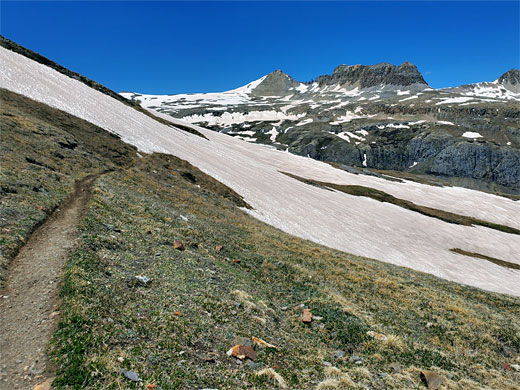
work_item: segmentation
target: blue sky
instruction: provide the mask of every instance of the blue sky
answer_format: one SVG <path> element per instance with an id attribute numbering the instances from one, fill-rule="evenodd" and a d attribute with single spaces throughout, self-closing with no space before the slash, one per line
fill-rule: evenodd
<path id="1" fill-rule="evenodd" d="M 281 69 L 301 82 L 329 73 L 339 64 L 372 64 L 382 62 L 398 64 L 408 60 L 416 64 L 428 83 L 435 88 L 496 79 L 507 70 L 520 67 L 519 2 L 430 2 L 420 1 L 389 2 L 175 2 L 171 1 L 151 2 L 36 2 L 2 1 L 0 32 L 5 36 L 117 91 L 134 91 L 148 93 L 169 93 L 221 91 L 238 87 L 276 69 Z"/>

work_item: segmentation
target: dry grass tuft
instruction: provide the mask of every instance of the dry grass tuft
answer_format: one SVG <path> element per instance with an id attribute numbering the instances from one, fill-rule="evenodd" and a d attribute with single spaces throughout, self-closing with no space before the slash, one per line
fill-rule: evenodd
<path id="1" fill-rule="evenodd" d="M 327 378 L 339 378 L 344 374 L 338 368 L 334 367 L 326 367 L 324 370 L 324 372 Z"/>
<path id="2" fill-rule="evenodd" d="M 317 385 L 316 390 L 338 389 L 339 390 L 352 390 L 360 388 L 356 383 L 354 383 L 348 374 L 342 373 L 341 377 L 335 378 L 329 378 L 324 380 Z"/>
<path id="3" fill-rule="evenodd" d="M 388 334 L 386 340 L 383 342 L 390 348 L 399 351 L 401 351 L 405 349 L 405 344 L 399 335 Z"/>
<path id="4" fill-rule="evenodd" d="M 248 294 L 245 292 L 241 290 L 232 290 L 231 295 L 235 296 L 245 307 L 249 309 L 253 309 L 256 308 L 256 304 L 252 301 L 252 297 Z"/>
<path id="5" fill-rule="evenodd" d="M 267 377 L 271 379 L 282 389 L 287 389 L 288 387 L 285 381 L 280 374 L 277 373 L 274 369 L 270 368 L 266 368 L 256 373 L 257 376 L 263 376 Z"/>

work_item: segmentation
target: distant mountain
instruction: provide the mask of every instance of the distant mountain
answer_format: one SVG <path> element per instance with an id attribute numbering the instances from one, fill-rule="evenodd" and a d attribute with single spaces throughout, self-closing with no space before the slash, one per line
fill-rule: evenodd
<path id="1" fill-rule="evenodd" d="M 430 88 L 415 65 L 406 62 L 398 66 L 386 63 L 374 65 L 339 65 L 331 75 L 323 75 L 310 82 L 299 82 L 279 69 L 240 88 L 220 93 L 165 95 L 146 95 L 135 93 L 122 93 L 123 96 L 140 103 L 144 106 L 196 124 L 252 142 L 261 143 L 296 154 L 355 167 L 423 173 L 449 178 L 454 183 L 480 189 L 520 193 L 520 108 L 520 71 L 512 69 L 493 81 L 439 89 Z"/>
<path id="2" fill-rule="evenodd" d="M 516 100 L 516 101 L 520 100 L 520 71 L 516 69 L 511 69 L 496 80 L 492 82 L 484 82 L 465 85 L 459 87 L 443 89 L 444 91 L 448 91 L 466 96 L 497 99 Z"/>
<path id="3" fill-rule="evenodd" d="M 395 65 L 387 63 L 382 63 L 370 66 L 360 65 L 341 65 L 337 67 L 331 75 L 320 76 L 316 80 L 320 86 L 329 85 L 333 85 L 350 86 L 362 88 L 382 87 L 386 86 L 403 87 L 417 86 L 419 88 L 427 88 L 428 86 L 416 66 L 408 62 L 406 62 L 396 67 Z"/>

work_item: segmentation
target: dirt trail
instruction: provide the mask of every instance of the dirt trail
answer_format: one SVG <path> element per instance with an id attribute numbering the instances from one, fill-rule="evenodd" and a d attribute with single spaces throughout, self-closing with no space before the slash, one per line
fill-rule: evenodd
<path id="1" fill-rule="evenodd" d="M 58 286 L 63 266 L 70 251 L 77 243 L 77 226 L 90 194 L 91 185 L 98 176 L 90 176 L 77 183 L 73 196 L 61 205 L 52 216 L 33 233 L 26 244 L 12 261 L 4 290 L 0 291 L 0 390 L 28 389 L 53 377 L 53 370 L 48 361 L 47 346 L 59 317 Z"/>

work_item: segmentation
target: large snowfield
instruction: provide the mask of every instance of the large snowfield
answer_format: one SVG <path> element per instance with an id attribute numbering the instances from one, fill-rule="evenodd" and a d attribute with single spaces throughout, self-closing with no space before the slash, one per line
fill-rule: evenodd
<path id="1" fill-rule="evenodd" d="M 196 127 L 208 140 L 164 125 L 120 102 L 60 73 L 4 48 L 0 48 L 0 87 L 19 93 L 86 120 L 121 136 L 123 140 L 146 152 L 160 152 L 172 154 L 186 160 L 235 190 L 255 209 L 248 211 L 251 215 L 288 233 L 353 254 L 365 256 L 432 274 L 443 278 L 493 291 L 520 296 L 520 271 L 505 268 L 486 261 L 449 252 L 449 248 L 459 248 L 520 264 L 520 236 L 481 227 L 471 227 L 451 224 L 390 204 L 306 185 L 279 172 L 284 171 L 300 176 L 327 182 L 362 185 L 378 189 L 415 203 L 510 226 L 520 229 L 520 202 L 476 191 L 455 187 L 436 187 L 410 182 L 399 183 L 368 176 L 350 174 L 323 163 L 236 139 L 227 135 Z M 165 115 L 157 114 L 175 123 L 181 122 Z"/>

